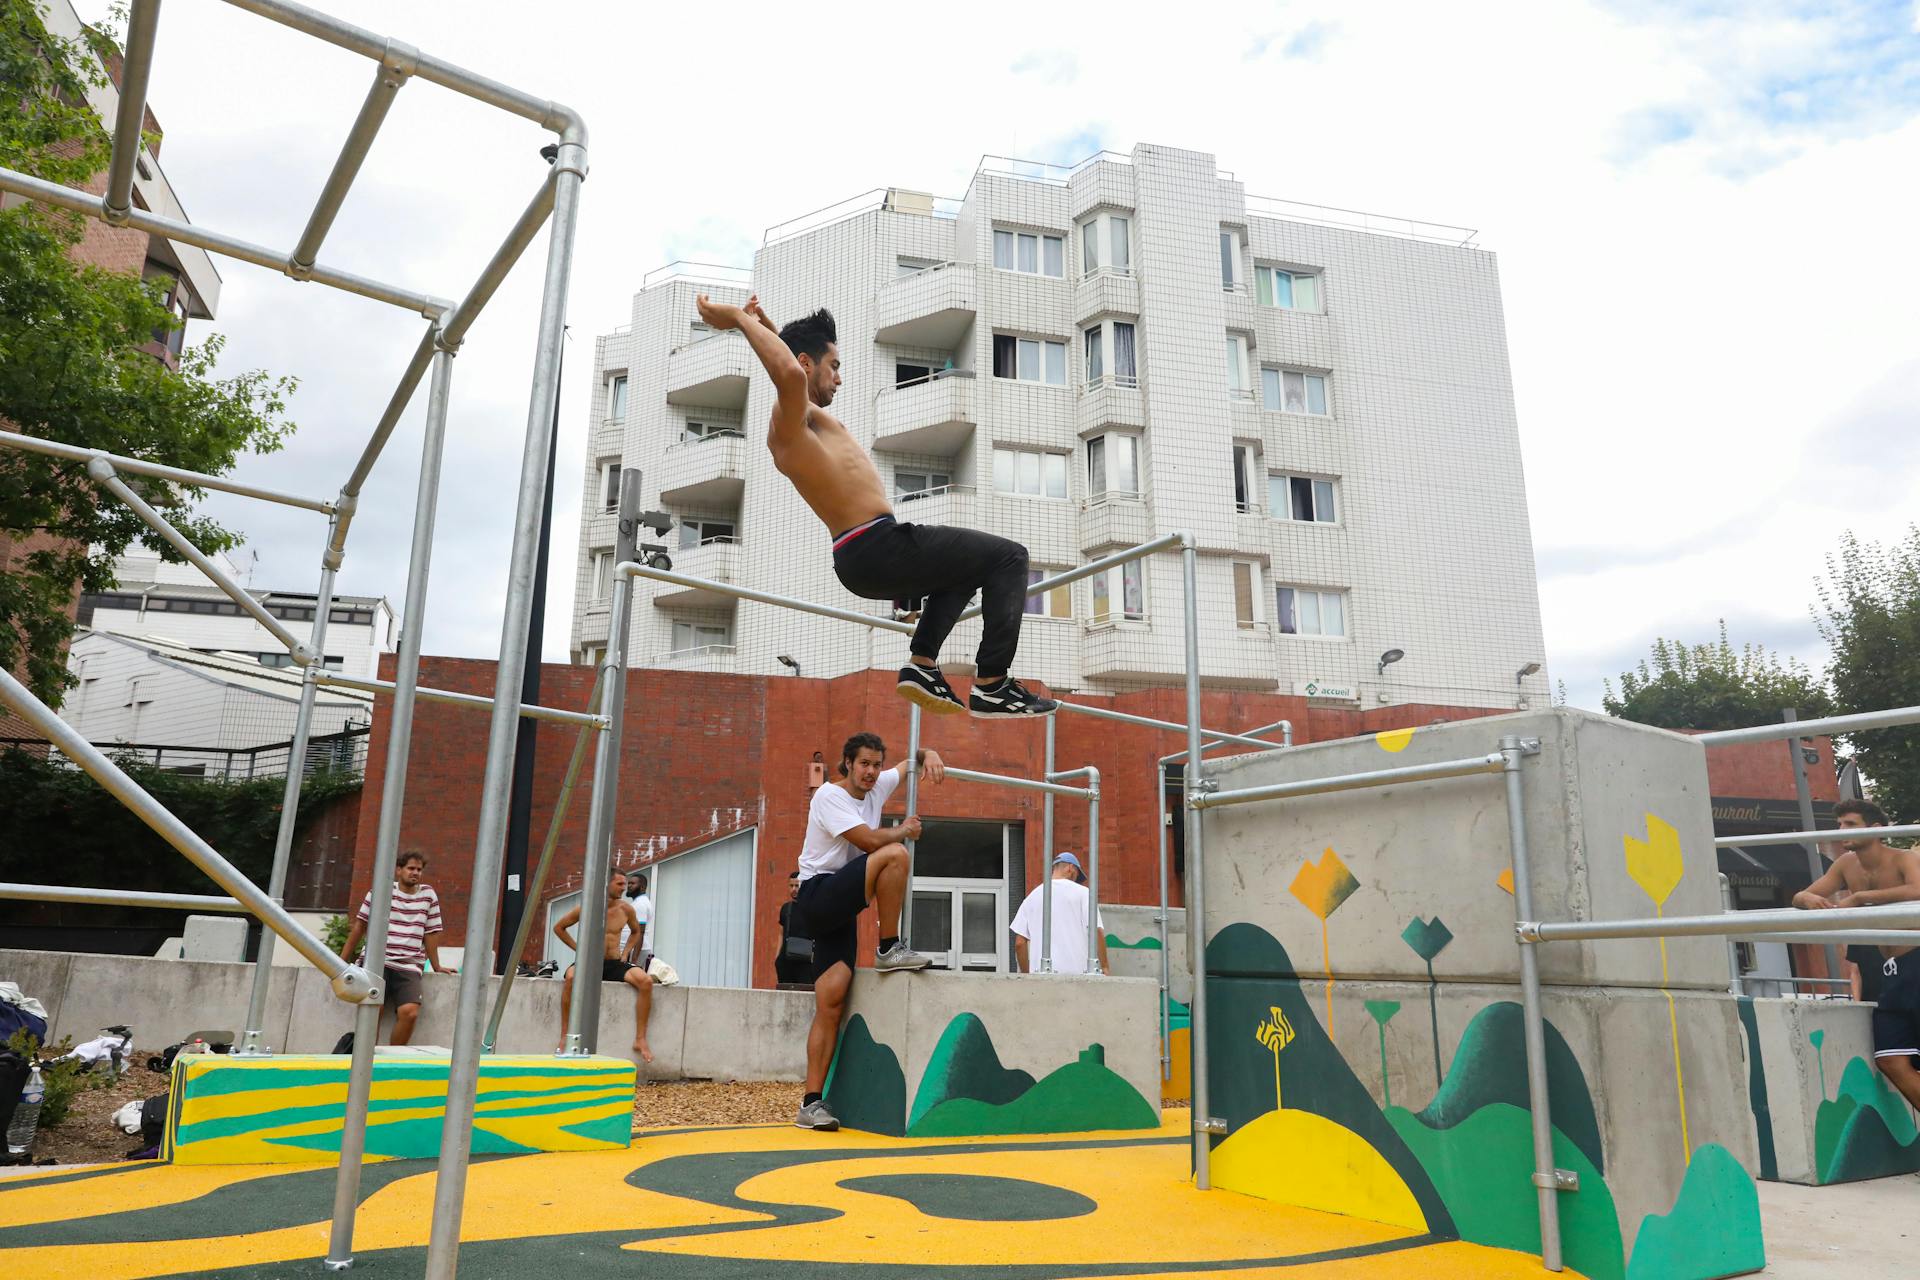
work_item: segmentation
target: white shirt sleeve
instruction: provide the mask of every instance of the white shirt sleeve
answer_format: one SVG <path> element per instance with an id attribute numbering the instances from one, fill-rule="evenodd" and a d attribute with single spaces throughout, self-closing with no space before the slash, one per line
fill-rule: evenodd
<path id="1" fill-rule="evenodd" d="M 890 769 L 882 772 L 871 793 L 879 798 L 879 803 L 882 809 L 904 780 L 897 769 Z"/>
<path id="2" fill-rule="evenodd" d="M 641 925 L 650 925 L 652 921 L 653 907 L 650 894 L 644 893 L 631 900 L 638 920 Z"/>
<path id="3" fill-rule="evenodd" d="M 1011 932 L 1030 941 L 1033 936 L 1034 917 L 1037 913 L 1038 890 L 1036 890 L 1023 900 L 1009 926 Z"/>
<path id="4" fill-rule="evenodd" d="M 814 818 L 818 820 L 829 837 L 838 837 L 854 827 L 865 825 L 866 820 L 858 802 L 843 788 L 835 784 L 827 784 L 816 792 L 812 805 Z"/>

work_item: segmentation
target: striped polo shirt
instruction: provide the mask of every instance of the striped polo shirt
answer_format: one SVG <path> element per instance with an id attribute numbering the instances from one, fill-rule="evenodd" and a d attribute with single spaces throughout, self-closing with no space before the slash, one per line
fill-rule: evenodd
<path id="1" fill-rule="evenodd" d="M 425 959 L 424 937 L 429 934 L 439 934 L 443 928 L 440 902 L 433 888 L 424 884 L 414 893 L 405 892 L 395 881 L 392 889 L 391 910 L 385 961 L 387 967 L 420 973 Z M 358 920 L 368 922 L 371 912 L 371 894 L 369 890 L 358 912 Z"/>

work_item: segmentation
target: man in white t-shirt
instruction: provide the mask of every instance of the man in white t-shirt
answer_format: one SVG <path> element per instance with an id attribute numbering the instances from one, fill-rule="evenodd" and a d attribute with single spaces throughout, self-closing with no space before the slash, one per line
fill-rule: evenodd
<path id="1" fill-rule="evenodd" d="M 620 943 L 621 956 L 629 963 L 638 963 L 639 953 L 644 949 L 653 914 L 653 907 L 648 890 L 648 878 L 640 872 L 627 872 L 624 877 L 625 885 L 624 895 L 632 906 L 639 925 L 638 929 L 623 927 Z"/>
<path id="2" fill-rule="evenodd" d="M 835 1130 L 840 1124 L 822 1097 L 856 960 L 858 918 L 870 902 L 876 904 L 880 943 L 874 966 L 878 973 L 925 968 L 930 959 L 907 948 L 897 936 L 909 873 L 906 841 L 920 835 L 919 819 L 910 816 L 894 826 L 881 826 L 881 811 L 914 763 L 906 760 L 892 769 L 883 769 L 886 747 L 877 734 L 862 732 L 846 740 L 839 766 L 840 778 L 815 790 L 798 869 L 801 882 L 790 915 L 790 938 L 811 942 L 809 970 L 814 986 L 817 1010 L 809 1032 L 806 1090 L 795 1124 L 808 1129 Z M 937 785 L 945 775 L 939 754 L 927 748 L 918 754 L 923 780 Z"/>
<path id="3" fill-rule="evenodd" d="M 1052 972 L 1082 974 L 1089 972 L 1087 943 L 1090 894 L 1084 883 L 1084 873 L 1078 858 L 1073 852 L 1061 852 L 1052 863 L 1051 930 Z M 1020 969 L 1030 973 L 1039 971 L 1039 945 L 1043 935 L 1043 885 L 1032 890 L 1018 909 L 1010 925 Z M 1099 973 L 1109 974 L 1108 951 L 1103 921 L 1097 918 Z"/>

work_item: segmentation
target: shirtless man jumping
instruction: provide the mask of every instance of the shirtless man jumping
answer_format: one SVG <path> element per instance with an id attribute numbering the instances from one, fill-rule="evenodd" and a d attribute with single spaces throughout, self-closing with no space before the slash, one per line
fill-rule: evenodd
<path id="1" fill-rule="evenodd" d="M 635 1019 L 636 1035 L 632 1048 L 646 1063 L 654 1060 L 647 1041 L 653 981 L 644 969 L 621 958 L 620 946 L 623 929 L 639 930 L 640 925 L 631 901 L 625 898 L 625 879 L 622 873 L 614 871 L 608 889 L 608 906 L 604 923 L 601 956 L 601 981 L 624 982 L 636 990 Z M 565 1049 L 576 965 L 566 969 L 562 995 L 559 1048 Z M 580 921 L 580 909 L 576 907 L 563 915 L 553 926 L 554 935 L 579 954 L 573 935 L 567 932 Z"/>
<path id="2" fill-rule="evenodd" d="M 899 671 L 900 695 L 934 713 L 968 712 L 982 718 L 1043 716 L 1055 712 L 1057 702 L 1031 692 L 1008 674 L 1018 645 L 1028 583 L 1028 554 L 1021 544 L 974 530 L 896 522 L 873 461 L 840 421 L 827 412 L 841 381 L 835 321 L 824 308 L 778 330 L 753 296 L 744 307 L 714 302 L 704 295 L 698 298 L 699 315 L 713 330 L 740 329 L 771 377 L 777 393 L 768 440 L 775 464 L 831 533 L 836 577 L 854 595 L 877 600 L 924 599 L 907 666 Z M 983 598 L 983 633 L 976 657 L 976 679 L 964 705 L 937 668 L 939 650 L 977 590 Z"/>

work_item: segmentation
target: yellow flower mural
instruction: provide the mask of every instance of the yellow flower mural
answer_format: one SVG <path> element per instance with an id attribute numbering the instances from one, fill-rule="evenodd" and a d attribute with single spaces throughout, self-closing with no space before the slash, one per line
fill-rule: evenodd
<path id="1" fill-rule="evenodd" d="M 1678 830 L 1671 825 L 1648 812 L 1645 816 L 1647 837 L 1643 840 L 1627 833 L 1623 838 L 1627 873 L 1653 901 L 1657 918 L 1663 915 L 1664 904 L 1678 886 L 1683 876 L 1684 864 Z M 1661 985 L 1668 1004 L 1684 1160 L 1690 1162 L 1691 1156 L 1676 1008 L 1671 992 L 1666 990 L 1669 974 L 1666 938 L 1658 938 L 1661 963 Z"/>
<path id="2" fill-rule="evenodd" d="M 1332 848 L 1328 847 L 1318 862 L 1309 861 L 1303 866 L 1290 885 L 1290 892 L 1322 921 L 1323 958 L 1326 974 L 1327 1032 L 1330 1040 L 1334 1039 L 1331 999 L 1333 983 L 1327 920 L 1361 885 Z"/>
<path id="3" fill-rule="evenodd" d="M 1270 1049 L 1274 1058 L 1274 1067 L 1276 1110 L 1283 1109 L 1280 1064 L 1280 1053 L 1295 1039 L 1296 1033 L 1282 1010 L 1276 1006 L 1271 1006 L 1269 1017 L 1256 1026 L 1255 1035 L 1259 1043 Z"/>

